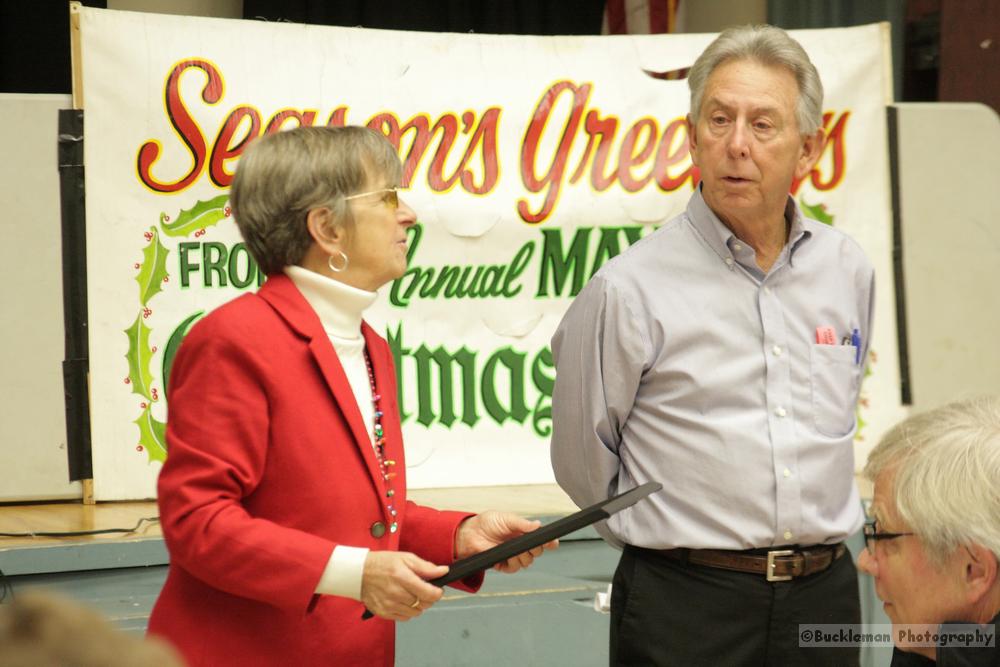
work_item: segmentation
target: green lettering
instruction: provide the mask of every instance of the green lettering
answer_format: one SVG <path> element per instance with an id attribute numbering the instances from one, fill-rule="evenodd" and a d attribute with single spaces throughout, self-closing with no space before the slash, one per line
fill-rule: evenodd
<path id="1" fill-rule="evenodd" d="M 169 386 L 170 376 L 174 359 L 182 341 L 194 323 L 204 315 L 204 311 L 199 310 L 186 318 L 177 326 L 168 338 L 167 342 L 164 349 L 161 368 L 164 393 L 166 396 Z"/>
<path id="2" fill-rule="evenodd" d="M 409 303 L 410 299 L 420 280 L 425 277 L 423 271 L 416 267 L 412 267 L 414 257 L 422 236 L 422 225 L 418 223 L 407 229 L 408 239 L 407 262 L 408 270 L 401 277 L 393 281 L 390 293 L 390 303 L 397 307 L 406 307 Z M 409 277 L 411 280 L 401 297 L 400 292 Z M 433 273 L 426 277 L 425 283 L 432 279 Z"/>
<path id="3" fill-rule="evenodd" d="M 200 266 L 197 264 L 192 264 L 189 257 L 189 253 L 201 245 L 197 242 L 182 242 L 178 244 L 180 268 L 179 270 L 182 288 L 189 288 L 190 280 L 190 274 L 199 270 Z"/>
<path id="4" fill-rule="evenodd" d="M 491 265 L 486 267 L 482 274 L 482 278 L 478 295 L 482 297 L 493 296 L 502 296 L 502 282 L 506 267 L 502 265 Z"/>
<path id="5" fill-rule="evenodd" d="M 591 278 L 598 270 L 602 266 L 604 262 L 620 254 L 620 247 L 618 239 L 618 233 L 621 228 L 617 227 L 602 227 L 600 230 L 600 235 L 590 275 Z"/>
<path id="6" fill-rule="evenodd" d="M 464 347 L 451 355 L 441 347 L 431 351 L 422 344 L 413 354 L 417 364 L 418 423 L 428 427 L 436 419 L 433 410 L 431 360 L 438 366 L 437 378 L 440 412 L 438 421 L 449 429 L 456 420 L 453 389 L 454 373 L 453 364 L 457 363 L 461 370 L 462 422 L 471 427 L 477 423 L 479 418 L 475 403 L 475 354 Z"/>
<path id="7" fill-rule="evenodd" d="M 573 275 L 569 296 L 575 297 L 583 287 L 586 275 L 586 262 L 590 234 L 593 228 L 587 227 L 578 228 L 568 251 L 563 255 L 562 230 L 558 228 L 543 229 L 542 265 L 540 273 L 537 297 L 548 297 L 549 274 L 552 273 L 553 296 L 562 296 L 571 269 Z"/>
<path id="8" fill-rule="evenodd" d="M 472 270 L 472 266 L 466 266 L 462 268 L 446 266 L 445 269 L 451 269 L 448 286 L 445 290 L 445 294 L 446 298 L 465 297 L 469 290 L 466 284 Z M 476 281 L 474 277 L 473 283 Z M 458 277 L 457 281 L 454 279 Z"/>
<path id="9" fill-rule="evenodd" d="M 403 358 L 410 354 L 411 350 L 403 346 L 403 325 L 401 321 L 394 332 L 391 328 L 386 330 L 386 338 L 392 352 L 397 376 L 397 401 L 401 423 L 405 423 L 410 415 L 405 411 L 404 396 Z"/>
<path id="10" fill-rule="evenodd" d="M 514 288 L 511 287 L 512 282 L 518 278 L 526 268 L 533 253 L 535 245 L 535 241 L 530 241 L 519 249 L 512 261 L 509 269 L 504 278 L 501 290 L 501 295 L 507 298 L 511 298 L 520 293 L 522 286 L 518 285 Z"/>
<path id="11" fill-rule="evenodd" d="M 529 413 L 524 398 L 524 364 L 526 355 L 507 347 L 495 352 L 488 360 L 484 368 L 481 384 L 481 393 L 485 409 L 498 425 L 502 425 L 508 418 L 522 424 Z M 503 405 L 497 395 L 497 370 L 499 365 L 505 366 L 509 374 L 509 408 Z"/>
<path id="12" fill-rule="evenodd" d="M 202 257 L 204 272 L 204 287 L 213 287 L 212 276 L 214 275 L 218 281 L 218 285 L 222 287 L 227 286 L 226 267 L 227 257 L 228 253 L 225 245 L 220 242 L 205 242 L 202 246 Z"/>
<path id="13" fill-rule="evenodd" d="M 259 272 L 256 263 L 250 255 L 244 242 L 238 242 L 229 253 L 228 264 L 228 275 L 232 286 L 243 289 L 252 283 Z M 245 267 L 242 277 L 240 274 L 240 266 Z"/>
<path id="14" fill-rule="evenodd" d="M 555 370 L 551 349 L 545 346 L 535 357 L 532 364 L 532 381 L 535 387 L 540 392 L 532 413 L 532 425 L 536 434 L 542 437 L 548 437 L 551 433 L 551 398 L 554 385 L 554 374 L 546 374 L 545 370 Z"/>

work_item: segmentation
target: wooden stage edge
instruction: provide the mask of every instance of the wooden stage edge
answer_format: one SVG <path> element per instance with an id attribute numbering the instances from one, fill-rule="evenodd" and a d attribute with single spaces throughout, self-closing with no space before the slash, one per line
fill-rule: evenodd
<path id="1" fill-rule="evenodd" d="M 133 527 L 143 519 L 158 516 L 156 501 L 104 502 L 88 505 L 76 501 L 38 504 L 0 504 L 0 533 L 78 532 Z M 490 509 L 499 509 L 539 518 L 565 515 L 576 510 L 575 505 L 557 485 L 522 485 L 512 486 L 412 489 L 408 491 L 410 500 L 436 508 L 480 512 Z M 135 532 L 66 537 L 0 537 L 0 555 L 5 549 L 27 548 L 43 546 L 125 542 L 162 537 L 158 522 L 143 521 Z"/>
<path id="2" fill-rule="evenodd" d="M 158 509 L 154 501 L 120 502 L 102 502 L 88 506 L 78 500 L 41 504 L 0 504 L 0 533 L 29 534 L 15 537 L 0 536 L 0 577 L 36 574 L 164 565 L 169 559 L 158 522 L 141 520 L 157 517 Z M 576 507 L 559 487 L 554 485 L 535 485 L 423 489 L 411 489 L 408 496 L 416 502 L 436 508 L 480 512 L 490 509 L 511 511 L 548 522 L 576 511 Z M 51 537 L 36 535 L 45 532 L 73 533 L 108 529 L 126 529 L 126 531 L 94 535 Z M 596 531 L 590 526 L 565 537 L 564 541 L 579 539 L 599 539 Z M 864 480 L 858 479 L 862 498 L 871 498 L 871 485 Z"/>

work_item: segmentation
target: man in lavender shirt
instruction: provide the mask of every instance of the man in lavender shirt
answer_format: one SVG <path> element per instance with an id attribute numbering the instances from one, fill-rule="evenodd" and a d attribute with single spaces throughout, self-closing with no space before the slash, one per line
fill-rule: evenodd
<path id="1" fill-rule="evenodd" d="M 604 537 L 624 550 L 613 581 L 610 656 L 612 665 L 857 665 L 858 649 L 799 646 L 799 623 L 860 624 L 857 573 L 842 541 L 862 527 L 863 514 L 854 480 L 855 410 L 871 332 L 874 271 L 857 243 L 836 229 L 806 218 L 789 193 L 793 180 L 808 174 L 822 150 L 822 83 L 803 48 L 779 28 L 756 26 L 727 29 L 707 48 L 690 70 L 691 110 L 688 119 L 693 161 L 701 169 L 701 182 L 683 213 L 602 267 L 575 300 L 551 341 L 558 373 L 553 396 L 552 462 L 558 482 L 581 507 L 649 481 L 661 481 L 664 490 L 615 516 L 599 529 Z"/>

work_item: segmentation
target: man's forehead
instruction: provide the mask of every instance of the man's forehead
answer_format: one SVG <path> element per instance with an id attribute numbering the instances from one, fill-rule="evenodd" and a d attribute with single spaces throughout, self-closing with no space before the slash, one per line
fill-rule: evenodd
<path id="1" fill-rule="evenodd" d="M 762 100 L 756 103 L 739 94 L 712 91 L 713 93 L 707 96 L 703 104 L 707 107 L 729 109 L 748 106 L 748 110 L 753 113 L 757 113 L 780 112 L 785 110 L 785 105 L 781 105 L 774 100 Z"/>
<path id="2" fill-rule="evenodd" d="M 745 73 L 753 69 L 770 77 L 786 79 L 794 83 L 797 89 L 799 83 L 793 70 L 781 64 L 764 62 L 752 57 L 745 58 L 733 58 L 722 61 L 709 74 L 706 84 L 710 83 L 712 79 L 739 70 Z"/>
<path id="3" fill-rule="evenodd" d="M 768 65 L 752 60 L 736 60 L 723 63 L 714 70 L 706 82 L 703 96 L 703 105 L 718 105 L 736 107 L 752 107 L 756 110 L 786 110 L 796 104 L 799 92 L 797 83 L 792 73 L 784 67 Z"/>

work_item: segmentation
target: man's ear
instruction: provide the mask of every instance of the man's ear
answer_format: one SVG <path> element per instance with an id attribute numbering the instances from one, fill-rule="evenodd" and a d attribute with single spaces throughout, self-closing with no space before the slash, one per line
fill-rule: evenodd
<path id="1" fill-rule="evenodd" d="M 816 132 L 804 136 L 803 141 L 802 150 L 796 168 L 795 175 L 797 179 L 801 179 L 808 175 L 819 158 L 825 143 L 825 132 L 819 128 Z"/>
<path id="2" fill-rule="evenodd" d="M 325 207 L 311 209 L 308 213 L 306 220 L 308 232 L 314 241 L 327 255 L 331 255 L 342 249 L 344 241 L 344 232 L 340 225 L 335 224 L 331 211 Z"/>
<path id="3" fill-rule="evenodd" d="M 971 604 L 977 603 L 997 585 L 998 569 L 998 563 L 997 556 L 991 551 L 982 545 L 974 544 L 965 547 L 966 555 L 963 561 L 963 581 L 967 602 Z"/>

